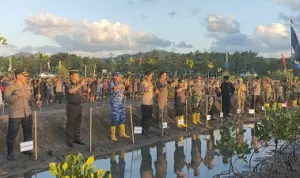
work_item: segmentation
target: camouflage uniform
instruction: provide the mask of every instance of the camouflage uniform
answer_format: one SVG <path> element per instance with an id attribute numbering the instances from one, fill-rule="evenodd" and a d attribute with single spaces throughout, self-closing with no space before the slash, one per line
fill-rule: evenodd
<path id="1" fill-rule="evenodd" d="M 192 100 L 192 112 L 195 113 L 200 113 L 200 106 L 203 95 L 203 87 L 201 83 L 195 83 L 193 87 Z"/>
<path id="2" fill-rule="evenodd" d="M 203 95 L 203 86 L 202 81 L 199 81 L 195 83 L 192 88 L 193 88 L 192 97 L 192 123 L 195 124 L 200 124 L 200 106 Z"/>
<path id="3" fill-rule="evenodd" d="M 111 135 L 111 140 L 116 141 L 117 141 L 117 138 L 115 137 L 116 131 L 116 126 L 119 126 L 120 132 L 120 136 L 124 138 L 130 138 L 126 133 L 125 123 L 126 119 L 126 113 L 124 99 L 124 92 L 125 90 L 124 85 L 119 85 L 119 83 L 115 81 L 114 81 L 109 84 L 110 103 L 111 113 L 111 123 L 110 127 Z M 120 75 L 119 73 L 113 73 L 114 77 L 116 77 Z M 119 89 L 115 90 L 115 88 L 116 87 Z"/>
<path id="4" fill-rule="evenodd" d="M 114 90 L 113 88 L 118 85 L 117 83 L 113 82 L 112 81 L 109 85 L 110 102 L 111 112 L 111 126 L 117 126 L 125 123 L 126 119 L 126 114 L 124 100 L 124 93 L 125 89 L 123 88 L 120 89 L 115 91 Z"/>

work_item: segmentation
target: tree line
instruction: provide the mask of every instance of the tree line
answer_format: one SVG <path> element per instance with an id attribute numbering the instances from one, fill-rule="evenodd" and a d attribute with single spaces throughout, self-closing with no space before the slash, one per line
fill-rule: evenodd
<path id="1" fill-rule="evenodd" d="M 202 75 L 206 75 L 208 72 L 216 74 L 221 73 L 225 70 L 224 66 L 226 57 L 226 53 L 218 52 L 202 52 L 198 51 L 187 53 L 177 53 L 160 50 L 154 50 L 146 53 L 139 53 L 132 55 L 126 54 L 118 56 L 113 56 L 113 54 L 108 58 L 100 58 L 83 57 L 73 54 L 63 53 L 59 53 L 49 56 L 41 53 L 33 54 L 29 56 L 9 57 L 0 57 L 0 72 L 4 74 L 18 67 L 26 68 L 31 75 L 35 75 L 44 72 L 49 72 L 65 76 L 68 75 L 68 69 L 75 68 L 80 70 L 81 74 L 86 73 L 88 77 L 94 74 L 101 75 L 102 70 L 106 70 L 109 73 L 115 71 L 125 73 L 129 72 L 137 74 L 142 73 L 147 70 L 154 71 L 154 72 L 164 70 L 178 75 L 187 74 L 191 72 Z M 279 70 L 283 70 L 281 59 L 277 58 L 265 58 L 258 56 L 258 52 L 248 51 L 236 52 L 228 54 L 229 70 L 230 74 L 256 73 L 259 75 L 270 75 Z M 293 70 L 294 74 L 298 74 L 300 72 Z M 289 61 L 287 67 L 290 68 Z"/>

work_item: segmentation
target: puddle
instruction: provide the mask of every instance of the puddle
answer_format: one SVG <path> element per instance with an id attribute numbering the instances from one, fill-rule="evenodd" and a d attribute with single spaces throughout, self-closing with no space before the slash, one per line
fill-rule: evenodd
<path id="1" fill-rule="evenodd" d="M 179 138 L 175 141 L 163 142 L 158 142 L 152 145 L 136 150 L 132 150 L 125 152 L 119 152 L 108 155 L 107 159 L 96 160 L 94 164 L 97 168 L 109 170 L 113 173 L 113 178 L 150 178 L 154 177 L 158 178 L 172 178 L 177 177 L 175 173 L 184 175 L 188 178 L 198 177 L 205 178 L 209 178 L 230 168 L 225 155 L 222 151 L 221 153 L 214 150 L 214 145 L 216 141 L 221 139 L 220 130 L 215 130 L 206 135 L 194 134 L 186 138 Z M 246 131 L 243 138 L 249 145 L 251 148 L 253 137 L 253 129 L 251 129 L 252 125 L 244 124 L 243 127 Z M 42 178 L 54 178 L 48 171 L 37 174 L 33 173 L 27 173 L 21 176 L 25 178 L 33 178 L 37 177 Z M 240 160 L 234 161 L 234 168 L 241 172 L 245 171 L 249 171 L 249 165 Z M 258 157 L 265 157 L 269 148 L 256 154 L 251 158 L 253 160 Z M 251 156 L 251 154 L 247 156 L 248 160 Z M 230 174 L 225 176 L 229 178 Z M 258 142 L 255 146 L 259 146 Z"/>

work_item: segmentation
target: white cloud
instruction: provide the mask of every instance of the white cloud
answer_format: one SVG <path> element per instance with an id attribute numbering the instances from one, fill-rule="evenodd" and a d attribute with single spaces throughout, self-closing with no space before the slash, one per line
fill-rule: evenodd
<path id="1" fill-rule="evenodd" d="M 26 26 L 25 30 L 35 34 L 44 36 L 54 40 L 59 46 L 59 48 L 47 46 L 43 48 L 51 48 L 55 51 L 59 50 L 65 52 L 81 51 L 84 52 L 92 53 L 104 51 L 140 50 L 158 48 L 165 48 L 171 46 L 171 41 L 162 39 L 153 34 L 144 32 L 138 32 L 132 31 L 128 25 L 117 22 L 113 23 L 106 19 L 94 22 L 82 21 L 72 21 L 65 18 L 49 14 L 42 13 L 36 16 L 31 15 L 25 20 Z"/>
<path id="2" fill-rule="evenodd" d="M 206 26 L 208 31 L 211 32 L 230 33 L 239 33 L 240 29 L 240 24 L 236 19 L 236 17 L 231 15 L 227 17 L 223 17 L 218 14 L 209 14 L 211 15 L 207 15 L 207 16 L 205 19 Z"/>
<path id="3" fill-rule="evenodd" d="M 278 4 L 282 4 L 289 7 L 291 9 L 295 11 L 296 11 L 300 10 L 300 0 L 272 0 L 272 2 Z"/>
<path id="4" fill-rule="evenodd" d="M 240 31 L 239 25 L 235 26 L 229 24 L 240 24 L 233 15 L 227 19 L 217 15 L 217 18 L 209 16 L 205 19 L 218 19 L 213 21 L 211 20 L 207 20 L 206 25 L 208 32 L 206 36 L 213 39 L 213 44 L 211 48 L 212 51 L 226 51 L 231 52 L 249 50 L 256 51 L 265 56 L 269 56 L 273 54 L 276 55 L 279 53 L 286 51 L 290 48 L 289 31 L 288 26 L 278 23 L 274 23 L 267 25 L 258 25 L 255 29 L 253 34 L 249 35 L 245 34 Z"/>

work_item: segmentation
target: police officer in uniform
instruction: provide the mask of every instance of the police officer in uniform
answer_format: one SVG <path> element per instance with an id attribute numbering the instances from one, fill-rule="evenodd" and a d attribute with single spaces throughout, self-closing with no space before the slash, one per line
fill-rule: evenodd
<path id="1" fill-rule="evenodd" d="M 80 81 L 79 80 L 79 74 L 78 70 L 72 69 L 73 70 L 69 70 L 70 78 L 70 84 L 69 84 L 65 87 L 66 99 L 68 104 L 67 105 L 66 111 L 67 115 L 67 135 L 68 139 L 67 144 L 69 147 L 73 147 L 73 143 L 79 144 L 81 145 L 85 145 L 85 143 L 80 140 L 80 130 L 82 119 L 82 113 L 83 93 L 83 86 L 85 85 L 85 81 L 84 79 Z"/>
<path id="2" fill-rule="evenodd" d="M 13 154 L 14 146 L 14 141 L 18 133 L 21 124 L 23 129 L 24 141 L 32 141 L 32 115 L 29 103 L 31 95 L 31 90 L 30 85 L 26 84 L 26 80 L 28 73 L 21 69 L 16 69 L 15 74 L 16 80 L 6 88 L 4 96 L 4 101 L 10 105 L 9 112 L 8 130 L 6 139 L 7 145 L 7 160 L 13 160 L 14 158 Z M 22 154 L 33 155 L 32 151 L 27 151 Z"/>
<path id="3" fill-rule="evenodd" d="M 230 107 L 230 99 L 233 94 L 234 94 L 235 90 L 235 89 L 232 83 L 227 80 L 229 80 L 229 76 L 224 76 L 223 78 L 224 80 L 222 84 L 221 85 L 222 104 L 223 118 L 227 118 L 229 113 Z"/>

